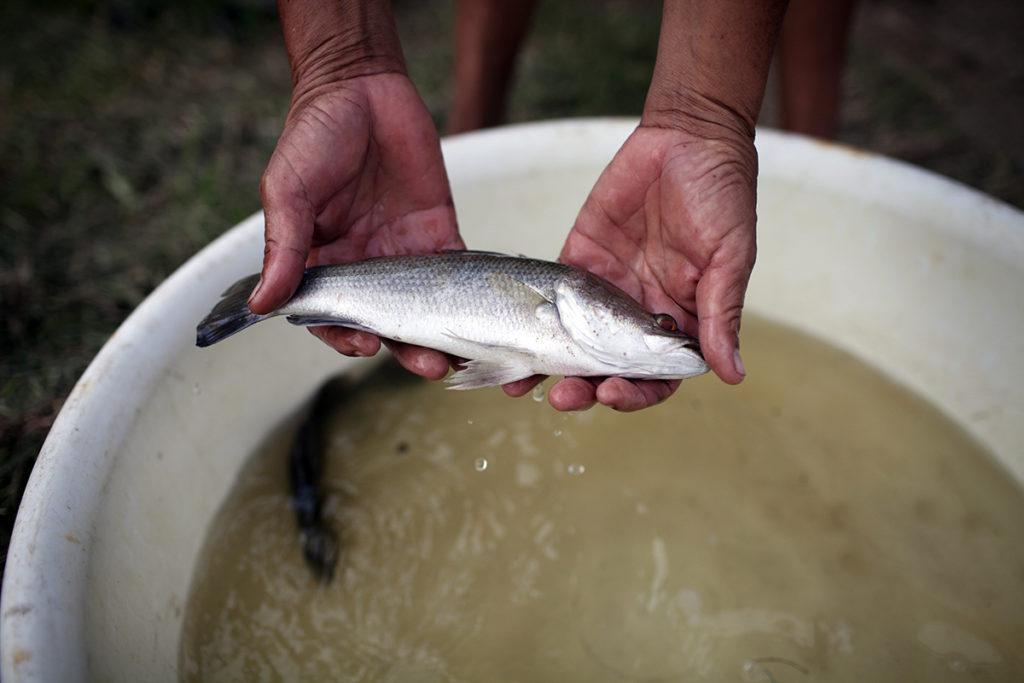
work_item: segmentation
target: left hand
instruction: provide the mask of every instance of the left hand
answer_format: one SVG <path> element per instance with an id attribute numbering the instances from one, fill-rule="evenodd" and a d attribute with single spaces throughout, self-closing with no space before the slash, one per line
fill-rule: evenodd
<path id="1" fill-rule="evenodd" d="M 684 130 L 641 125 L 628 139 L 596 183 L 566 241 L 559 260 L 600 274 L 635 298 L 648 312 L 672 314 L 683 331 L 699 338 L 703 352 L 712 370 L 726 383 L 737 384 L 746 375 L 738 351 L 738 336 L 743 299 L 756 255 L 755 222 L 757 160 L 752 141 L 733 134 L 711 139 Z M 622 411 L 638 410 L 666 400 L 679 386 L 680 380 L 630 380 L 610 377 L 599 382 L 574 376 L 557 382 L 549 392 L 550 403 L 558 410 L 582 410 L 598 402 Z M 508 395 L 522 396 L 541 380 L 531 378 L 504 386 Z"/>

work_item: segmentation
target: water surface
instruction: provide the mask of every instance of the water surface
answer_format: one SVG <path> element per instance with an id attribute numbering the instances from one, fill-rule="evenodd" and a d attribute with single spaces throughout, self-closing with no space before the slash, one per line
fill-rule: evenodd
<path id="1" fill-rule="evenodd" d="M 1024 681 L 1024 542 L 1024 495 L 977 444 L 935 409 L 855 359 L 814 339 L 755 318 L 744 323 L 744 355 L 750 378 L 733 388 L 709 376 L 687 381 L 665 405 L 625 415 L 601 408 L 570 415 L 557 413 L 536 395 L 512 400 L 496 389 L 457 393 L 427 382 L 389 381 L 385 373 L 363 384 L 329 419 L 325 518 L 341 539 L 342 553 L 331 585 L 318 585 L 303 561 L 287 491 L 286 457 L 296 424 L 284 426 L 248 463 L 209 532 L 186 612 L 180 661 L 183 681 L 313 680 L 452 681 Z"/>

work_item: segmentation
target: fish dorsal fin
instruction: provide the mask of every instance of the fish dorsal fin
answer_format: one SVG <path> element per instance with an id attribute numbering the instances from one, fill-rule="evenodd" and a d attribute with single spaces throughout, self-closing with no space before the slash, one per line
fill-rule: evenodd
<path id="1" fill-rule="evenodd" d="M 517 256 L 501 252 L 485 250 L 463 249 L 442 249 L 439 253 L 458 255 L 478 255 L 491 256 L 505 258 L 528 258 L 521 254 Z"/>
<path id="2" fill-rule="evenodd" d="M 596 359 L 615 367 L 623 367 L 626 362 L 621 353 L 617 353 L 609 343 L 615 327 L 611 312 L 606 308 L 584 300 L 581 292 L 567 281 L 563 279 L 555 285 L 555 306 L 563 328 L 567 333 L 583 350 Z"/>

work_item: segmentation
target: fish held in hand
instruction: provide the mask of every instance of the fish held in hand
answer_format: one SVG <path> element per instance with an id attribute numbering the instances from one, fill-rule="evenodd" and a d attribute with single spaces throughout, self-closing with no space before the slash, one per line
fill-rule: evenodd
<path id="1" fill-rule="evenodd" d="M 588 271 L 559 263 L 485 252 L 464 251 L 422 255 L 384 257 L 351 263 L 308 268 L 292 299 L 270 314 L 257 315 L 248 310 L 247 299 L 260 276 L 253 275 L 235 283 L 197 328 L 197 346 L 206 347 L 266 318 L 283 315 L 293 325 L 338 325 L 368 332 L 388 339 L 438 350 L 467 360 L 465 366 L 447 379 L 453 389 L 468 389 L 504 384 L 539 374 L 590 377 L 616 376 L 632 379 L 684 379 L 708 372 L 698 341 L 678 330 L 670 315 L 649 313 L 620 289 Z"/>

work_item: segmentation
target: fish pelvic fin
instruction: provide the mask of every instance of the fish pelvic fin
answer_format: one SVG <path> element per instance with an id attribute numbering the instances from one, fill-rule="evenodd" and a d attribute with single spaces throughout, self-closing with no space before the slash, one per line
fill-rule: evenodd
<path id="1" fill-rule="evenodd" d="M 445 380 L 448 385 L 447 389 L 465 390 L 495 386 L 527 378 L 536 373 L 521 364 L 509 361 L 482 360 L 476 359 L 466 362 L 463 368 L 456 371 Z"/>
<path id="2" fill-rule="evenodd" d="M 463 363 L 463 367 L 445 379 L 449 389 L 463 390 L 495 386 L 519 380 L 537 374 L 531 369 L 532 353 L 529 349 L 503 344 L 490 343 L 467 338 L 450 329 L 443 332 L 450 339 L 477 347 L 478 351 L 489 358 L 474 358 Z"/>
<path id="3" fill-rule="evenodd" d="M 253 314 L 248 308 L 248 298 L 259 279 L 259 274 L 254 274 L 238 281 L 224 292 L 221 299 L 212 310 L 197 326 L 196 346 L 207 347 L 232 335 L 270 316 Z"/>

